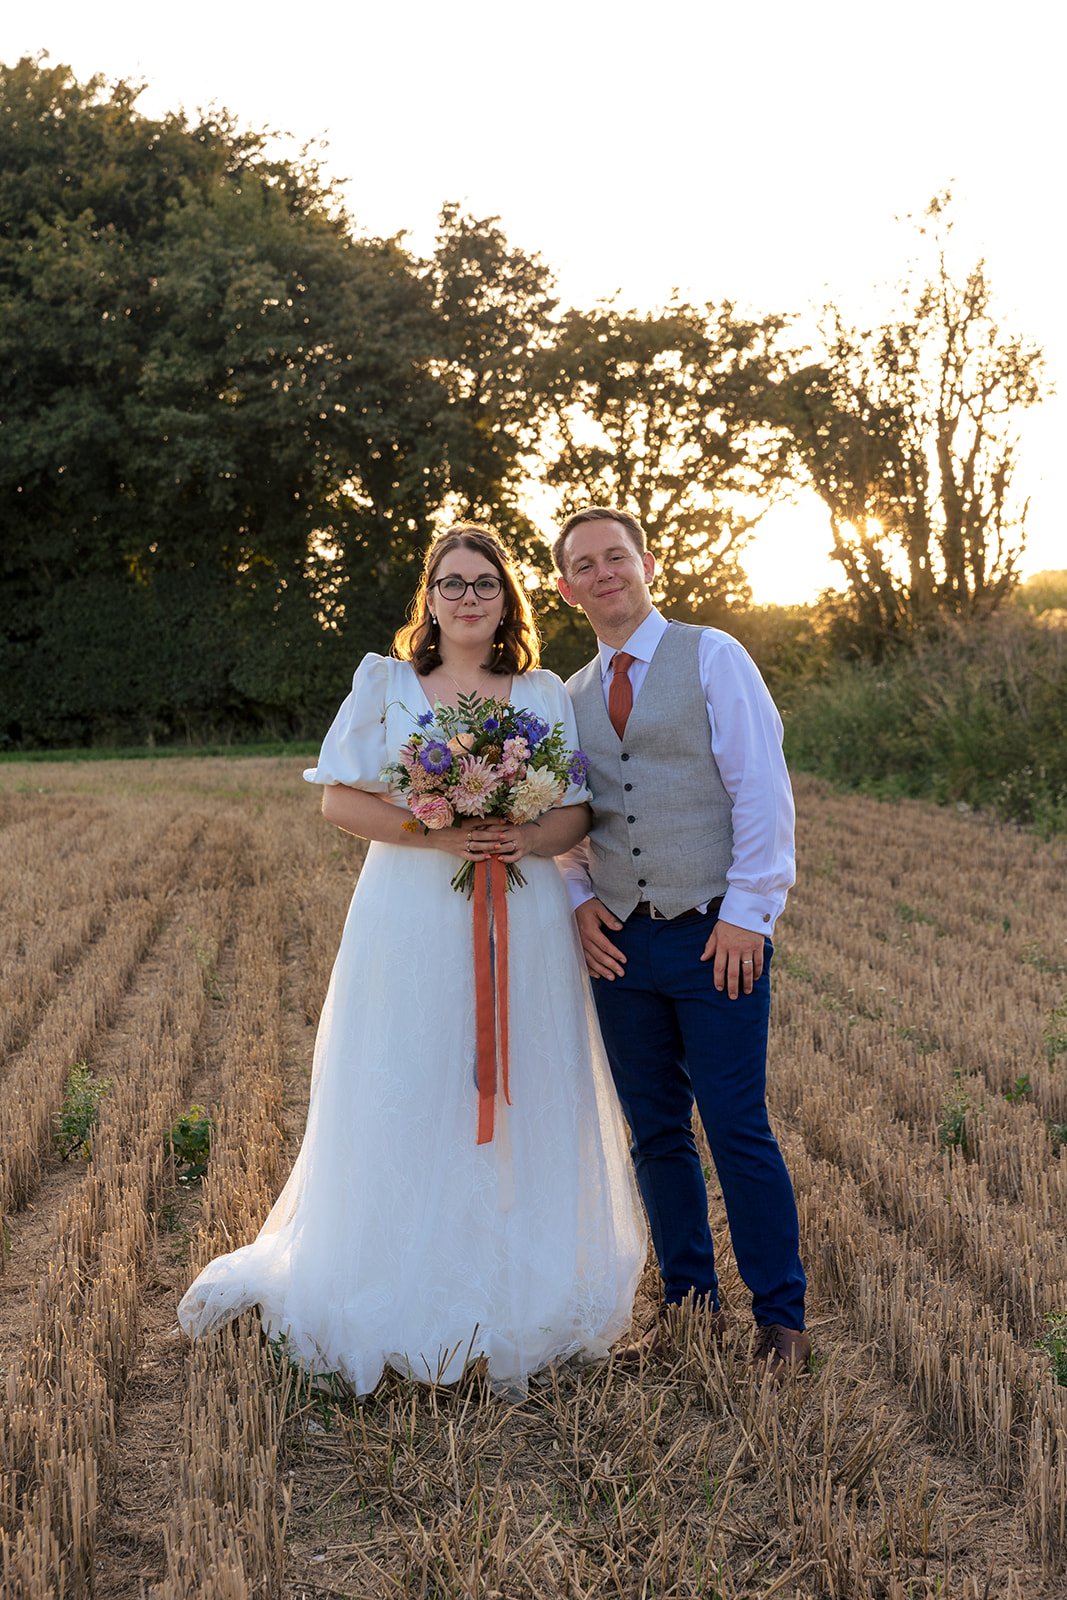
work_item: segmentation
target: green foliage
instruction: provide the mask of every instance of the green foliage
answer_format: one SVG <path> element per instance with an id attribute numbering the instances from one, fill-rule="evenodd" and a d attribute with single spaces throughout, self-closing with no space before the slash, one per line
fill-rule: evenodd
<path id="1" fill-rule="evenodd" d="M 1067 1053 L 1067 999 L 1053 1009 L 1044 1029 L 1044 1037 L 1048 1059 L 1053 1062 L 1059 1056 Z"/>
<path id="2" fill-rule="evenodd" d="M 1067 973 L 1067 962 L 1059 958 L 1050 956 L 1038 941 L 1027 941 L 1020 950 L 1020 959 L 1027 964 L 1039 971 L 1056 975 Z M 1009 924 L 1004 931 L 1008 931 Z"/>
<path id="3" fill-rule="evenodd" d="M 945 932 L 937 918 L 902 901 L 896 908 L 896 914 L 899 920 L 906 925 L 918 924 L 932 927 L 940 937 Z"/>
<path id="4" fill-rule="evenodd" d="M 1016 1104 L 1024 1101 L 1032 1094 L 1032 1086 L 1029 1074 L 1023 1074 L 1016 1077 L 1011 1088 L 1005 1092 L 1004 1098 L 1011 1104 Z"/>
<path id="5" fill-rule="evenodd" d="M 936 621 L 990 614 L 1013 593 L 1023 544 L 1026 504 L 1013 491 L 1017 415 L 1043 397 L 1042 352 L 1001 325 L 982 261 L 963 273 L 949 265 L 950 195 L 935 196 L 918 231 L 925 239 L 926 266 L 903 289 L 899 316 L 867 331 L 848 327 L 835 308 L 828 308 L 825 357 L 788 376 L 775 395 L 776 413 L 792 435 L 795 467 L 823 499 L 830 515 L 834 554 L 848 582 L 850 619 L 858 646 L 870 656 Z"/>
<path id="6" fill-rule="evenodd" d="M 968 615 L 1015 582 L 1003 419 L 1037 396 L 1037 354 L 997 328 L 981 268 L 960 284 L 935 273 L 902 320 L 867 338 L 837 327 L 825 361 L 791 376 L 785 317 L 741 317 L 730 304 L 672 304 L 647 316 L 609 304 L 561 312 L 546 263 L 508 241 L 497 222 L 444 206 L 432 253 L 418 260 L 399 241 L 359 237 L 336 189 L 308 157 L 278 158 L 267 135 L 240 129 L 228 114 L 144 116 L 136 88 L 25 59 L 0 71 L 0 668 L 5 685 L 0 750 L 295 739 L 322 731 L 359 656 L 385 648 L 407 608 L 430 534 L 459 517 L 490 519 L 513 544 L 536 592 L 547 665 L 567 676 L 592 653 L 586 621 L 558 600 L 548 550 L 525 507 L 530 483 L 560 512 L 590 500 L 623 501 L 643 518 L 662 568 L 659 597 L 679 618 L 725 625 L 748 645 L 776 695 L 802 709 L 794 739 L 801 763 L 900 793 L 937 792 L 995 806 L 1050 833 L 1067 826 L 1067 780 L 1050 738 L 1064 720 L 1061 687 L 1033 691 L 1037 739 L 1011 710 L 987 722 L 984 686 L 969 706 L 956 679 L 941 682 L 953 705 L 916 703 L 891 657 L 875 708 L 869 680 L 843 687 L 834 649 L 883 650 L 896 613 Z M 739 558 L 757 510 L 773 501 L 791 472 L 815 481 L 830 509 L 854 594 L 813 607 L 739 609 L 749 593 Z M 955 348 L 937 493 L 919 472 L 931 439 L 929 363 L 951 316 L 985 343 Z M 845 519 L 877 514 L 885 532 L 846 552 Z M 904 542 L 912 574 L 902 591 L 886 562 Z M 932 775 L 929 750 L 951 735 Z M 1035 588 L 1027 605 L 1055 617 Z"/>
<path id="7" fill-rule="evenodd" d="M 570 311 L 561 318 L 551 343 L 534 363 L 533 382 L 542 430 L 541 476 L 564 516 L 583 504 L 625 505 L 639 517 L 661 566 L 654 593 L 670 612 L 693 620 L 714 621 L 750 592 L 738 558 L 755 522 L 738 508 L 741 496 L 770 498 L 783 476 L 784 437 L 757 399 L 785 368 L 779 347 L 785 319 L 770 316 L 757 321 L 740 318 L 731 305 L 696 307 L 673 301 L 664 311 L 643 316 L 603 304 L 588 312 Z"/>
<path id="8" fill-rule="evenodd" d="M 0 523 L 18 533 L 0 542 L 0 667 L 6 686 L 0 745 L 191 741 L 225 735 L 289 737 L 324 725 L 359 655 L 386 647 L 409 602 L 423 550 L 439 518 L 493 509 L 530 545 L 533 532 L 515 510 L 519 452 L 529 444 L 524 370 L 553 305 L 543 264 L 508 246 L 498 228 L 446 208 L 434 257 L 421 263 L 394 241 L 357 238 L 335 192 L 311 162 L 268 156 L 266 136 L 242 132 L 226 117 L 149 119 L 136 111 L 137 90 L 26 61 L 0 71 L 0 415 Z"/>
<path id="9" fill-rule="evenodd" d="M 957 1070 L 954 1074 L 955 1087 L 942 1104 L 938 1133 L 939 1148 L 970 1159 L 976 1154 L 976 1137 L 975 1118 L 980 1109 L 960 1081 L 960 1074 Z"/>
<path id="10" fill-rule="evenodd" d="M 165 1148 L 175 1162 L 179 1183 L 190 1183 L 202 1180 L 207 1170 L 214 1123 L 202 1105 L 194 1105 L 179 1117 L 165 1137 Z"/>
<path id="11" fill-rule="evenodd" d="M 1005 819 L 1029 825 L 1047 835 L 1067 829 L 1067 630 L 1045 628 L 1024 617 L 1005 613 L 968 626 L 942 629 L 879 663 L 845 663 L 787 704 L 786 749 L 791 763 L 846 787 L 988 808 Z"/>
<path id="12" fill-rule="evenodd" d="M 299 1416 L 309 1416 L 314 1431 L 331 1432 L 336 1424 L 338 1406 L 350 1409 L 356 1397 L 348 1382 L 336 1371 L 312 1372 L 290 1348 L 287 1334 L 267 1340 L 267 1348 L 277 1387 L 284 1398 L 286 1415 L 289 1420 Z"/>
<path id="13" fill-rule="evenodd" d="M 1046 1333 L 1038 1340 L 1038 1348 L 1046 1353 L 1050 1359 L 1052 1373 L 1056 1384 L 1067 1386 L 1067 1312 L 1057 1312 L 1046 1315 Z"/>
<path id="14" fill-rule="evenodd" d="M 88 1161 L 91 1157 L 91 1135 L 98 1121 L 100 1101 L 111 1088 L 111 1079 L 98 1079 L 85 1061 L 74 1063 L 68 1074 L 65 1098 L 60 1110 L 54 1117 L 55 1129 L 53 1140 L 57 1152 L 64 1161 L 77 1151 Z"/>
<path id="15" fill-rule="evenodd" d="M 1067 619 L 1067 569 L 1049 569 L 1039 572 L 1020 584 L 1013 594 L 1013 602 L 1019 608 L 1043 619 L 1060 624 Z"/>

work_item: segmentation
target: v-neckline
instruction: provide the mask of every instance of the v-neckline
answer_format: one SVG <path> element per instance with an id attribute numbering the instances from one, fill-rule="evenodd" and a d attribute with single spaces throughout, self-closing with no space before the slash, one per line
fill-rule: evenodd
<path id="1" fill-rule="evenodd" d="M 431 702 L 425 690 L 421 677 L 414 667 L 413 663 L 408 660 L 405 664 L 411 670 L 416 680 L 420 694 L 431 713 L 436 711 L 436 704 L 447 704 L 443 702 Z M 503 699 L 506 703 L 510 703 L 515 679 L 513 675 L 508 681 L 508 692 L 506 697 L 495 696 L 496 699 Z M 454 706 L 448 709 L 456 709 Z"/>

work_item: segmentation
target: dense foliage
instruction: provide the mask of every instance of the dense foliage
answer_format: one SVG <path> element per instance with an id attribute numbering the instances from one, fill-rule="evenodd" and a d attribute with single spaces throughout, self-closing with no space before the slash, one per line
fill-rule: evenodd
<path id="1" fill-rule="evenodd" d="M 747 639 L 773 682 L 818 672 L 828 646 L 873 655 L 933 618 L 993 608 L 1012 590 L 1020 525 L 1009 505 L 1011 414 L 1037 397 L 1037 352 L 998 334 L 980 269 L 958 288 L 943 268 L 905 321 L 866 337 L 838 328 L 819 362 L 788 348 L 787 318 L 742 316 L 729 304 L 672 304 L 644 316 L 609 303 L 583 311 L 559 307 L 546 263 L 509 243 L 497 224 L 444 206 L 433 253 L 419 260 L 397 240 L 364 238 L 312 159 L 279 156 L 267 135 L 242 131 L 229 116 L 148 118 L 136 110 L 137 86 L 77 81 L 67 68 L 25 59 L 0 75 L 0 748 L 288 737 L 319 730 L 362 653 L 386 648 L 408 605 L 426 543 L 436 529 L 463 516 L 492 521 L 515 545 L 535 589 L 547 664 L 566 674 L 589 655 L 588 628 L 557 598 L 544 534 L 577 503 L 623 501 L 643 518 L 662 563 L 658 596 L 676 616 L 727 625 Z M 752 611 L 740 557 L 761 509 L 801 481 L 822 492 L 850 589 L 845 600 L 817 613 Z M 929 379 L 941 352 L 955 358 L 951 414 L 930 404 Z M 898 578 L 892 549 L 907 549 L 911 575 Z"/>
<path id="2" fill-rule="evenodd" d="M 945 625 L 879 662 L 827 663 L 822 678 L 808 681 L 800 692 L 787 694 L 786 752 L 795 767 L 821 774 L 840 786 L 988 808 L 1005 819 L 1031 825 L 1048 834 L 1067 831 L 1067 628 L 1042 621 L 1021 610 L 1003 612 L 983 623 Z"/>

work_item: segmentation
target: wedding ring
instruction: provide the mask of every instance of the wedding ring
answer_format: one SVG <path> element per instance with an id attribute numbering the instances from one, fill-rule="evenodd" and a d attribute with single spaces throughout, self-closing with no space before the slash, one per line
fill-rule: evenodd
<path id="1" fill-rule="evenodd" d="M 741 964 L 747 966 L 752 966 L 754 961 L 750 958 L 746 959 L 743 959 Z"/>

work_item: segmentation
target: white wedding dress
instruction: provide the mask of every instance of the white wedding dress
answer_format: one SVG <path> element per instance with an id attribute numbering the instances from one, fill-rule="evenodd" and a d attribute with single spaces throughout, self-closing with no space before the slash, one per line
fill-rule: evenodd
<path id="1" fill-rule="evenodd" d="M 508 895 L 510 959 L 510 1107 L 497 1095 L 495 1138 L 477 1145 L 472 904 L 449 885 L 458 862 L 448 854 L 374 842 L 369 847 L 349 911 L 318 1030 L 306 1133 L 291 1175 L 255 1241 L 210 1263 L 184 1295 L 177 1314 L 184 1329 L 199 1337 L 254 1305 L 269 1336 L 286 1335 L 290 1351 L 318 1372 L 339 1372 L 359 1394 L 373 1390 L 387 1363 L 406 1374 L 444 1383 L 458 1379 L 468 1358 L 484 1356 L 495 1388 L 521 1395 L 529 1373 L 570 1355 L 598 1356 L 626 1330 L 646 1248 L 646 1229 L 562 877 L 553 861 L 529 856 L 521 864 L 527 883 Z M 371 654 L 363 660 L 308 779 L 387 793 L 378 775 L 406 740 L 426 702 L 419 678 L 408 664 Z M 510 699 L 551 723 L 563 720 L 568 748 L 578 743 L 569 699 L 555 675 L 538 670 L 515 680 Z M 582 800 L 586 791 L 572 788 L 564 803 Z"/>

